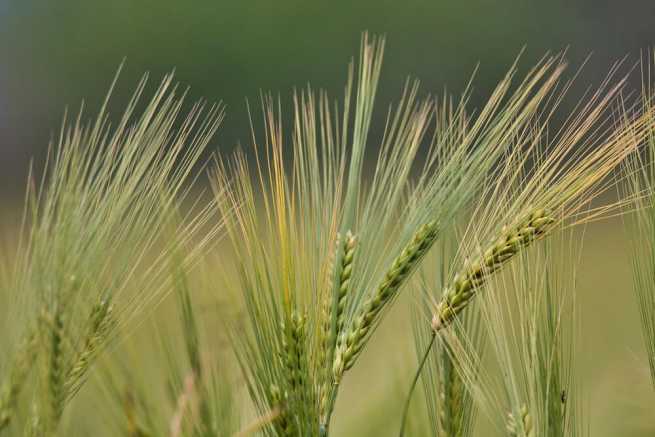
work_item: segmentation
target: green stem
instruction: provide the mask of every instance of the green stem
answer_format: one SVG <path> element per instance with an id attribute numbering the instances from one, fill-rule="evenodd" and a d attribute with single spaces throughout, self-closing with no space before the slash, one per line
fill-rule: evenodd
<path id="1" fill-rule="evenodd" d="M 403 437 L 404 435 L 409 410 L 410 402 L 423 368 L 426 362 L 433 345 L 435 341 L 436 336 L 436 332 L 432 331 L 431 339 L 425 352 L 422 358 L 416 373 L 413 380 L 407 397 L 404 406 L 399 435 L 399 437 Z"/>
<path id="2" fill-rule="evenodd" d="M 320 425 L 319 429 L 319 433 L 320 437 L 326 437 L 328 434 L 328 430 L 331 419 L 331 417 L 334 407 L 338 390 L 338 383 L 335 382 L 331 391 L 329 399 L 328 406 L 325 417 Z"/>

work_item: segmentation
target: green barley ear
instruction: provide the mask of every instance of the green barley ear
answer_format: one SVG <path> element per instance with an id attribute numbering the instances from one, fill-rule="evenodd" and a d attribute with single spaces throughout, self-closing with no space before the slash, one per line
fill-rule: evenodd
<path id="1" fill-rule="evenodd" d="M 94 305 L 89 316 L 87 331 L 83 338 L 83 342 L 81 350 L 77 352 L 76 356 L 70 369 L 67 373 L 64 389 L 67 397 L 72 397 L 79 389 L 93 360 L 108 338 L 108 335 L 113 331 L 115 322 L 113 315 L 113 307 L 107 300 L 103 300 Z"/>
<path id="2" fill-rule="evenodd" d="M 343 244 L 343 255 L 341 259 L 341 264 L 338 287 L 337 306 L 336 320 L 337 320 L 336 332 L 337 336 L 342 332 L 345 321 L 345 313 L 347 301 L 351 286 L 351 280 L 353 272 L 353 267 L 357 241 L 351 231 L 347 231 Z"/>
<path id="3" fill-rule="evenodd" d="M 385 276 L 383 281 L 378 287 L 375 294 L 364 302 L 350 329 L 343 333 L 336 354 L 333 369 L 335 381 L 339 382 L 344 372 L 352 367 L 362 350 L 370 330 L 378 320 L 380 313 L 391 300 L 396 297 L 396 293 L 416 268 L 418 264 L 437 238 L 438 232 L 438 226 L 435 221 L 421 226 L 411 241 L 394 262 Z"/>
<path id="4" fill-rule="evenodd" d="M 324 338 L 326 339 L 320 352 L 322 367 L 324 373 L 319 392 L 319 416 L 325 418 L 327 413 L 332 380 L 334 376 L 332 367 L 329 361 L 338 351 L 339 345 L 339 339 L 343 333 L 346 317 L 347 303 L 351 293 L 351 282 L 357 246 L 357 239 L 349 230 L 342 243 L 339 233 L 337 236 L 337 249 L 341 251 L 340 256 L 340 266 L 339 270 L 330 269 L 331 274 L 338 272 L 337 284 L 335 288 L 330 280 L 327 289 L 328 291 L 337 290 L 333 300 L 329 292 L 326 297 L 326 310 L 323 315 L 325 331 Z M 336 308 L 336 315 L 332 317 L 332 307 Z M 335 261 L 334 257 L 331 262 Z M 334 330 L 332 324 L 334 322 Z"/>
<path id="5" fill-rule="evenodd" d="M 332 371 L 329 361 L 331 353 L 333 353 L 338 337 L 338 314 L 333 318 L 333 307 L 339 308 L 337 295 L 336 303 L 332 294 L 337 267 L 335 264 L 338 253 L 343 247 L 340 234 L 337 233 L 334 248 L 331 248 L 328 256 L 326 270 L 326 278 L 324 290 L 322 298 L 322 308 L 320 316 L 322 321 L 317 354 L 318 360 L 320 364 L 319 375 L 320 382 L 319 391 L 319 414 L 323 418 L 327 411 L 329 393 L 332 376 Z M 333 321 L 336 323 L 333 330 Z"/>
<path id="6" fill-rule="evenodd" d="M 518 254 L 520 250 L 529 246 L 536 240 L 545 236 L 555 219 L 542 209 L 537 209 L 527 217 L 511 227 L 503 227 L 498 235 L 490 246 L 482 250 L 478 256 L 462 270 L 456 274 L 450 285 L 444 290 L 441 300 L 437 305 L 432 322 L 432 327 L 435 332 L 448 325 L 470 302 L 489 276 L 498 270 Z"/>
<path id="7" fill-rule="evenodd" d="M 307 362 L 307 351 L 305 326 L 306 322 L 306 318 L 294 311 L 286 323 L 281 323 L 282 337 L 282 352 L 281 357 L 282 363 L 286 370 L 287 387 L 290 389 L 289 395 L 293 397 L 294 401 L 305 402 L 304 395 L 307 388 L 307 383 L 306 376 L 308 371 Z"/>
<path id="8" fill-rule="evenodd" d="M 63 315 L 60 309 L 56 309 L 54 313 L 43 312 L 41 323 L 42 327 L 41 333 L 45 351 L 43 362 L 44 383 L 45 387 L 41 388 L 44 402 L 42 409 L 48 413 L 44 415 L 46 431 L 54 434 L 62 415 L 66 398 L 64 385 L 66 376 L 69 341 L 65 336 L 65 328 Z"/>
<path id="9" fill-rule="evenodd" d="M 335 250 L 330 257 L 328 267 L 328 282 L 326 290 L 330 291 L 336 288 L 335 300 L 328 292 L 324 297 L 322 319 L 323 317 L 323 343 L 320 352 L 327 358 L 326 352 L 334 348 L 340 333 L 342 332 L 346 316 L 345 312 L 350 288 L 357 243 L 356 239 L 352 232 L 348 230 L 344 240 L 338 233 L 336 239 Z M 334 264 L 336 260 L 338 254 L 341 262 L 338 271 Z M 335 288 L 332 278 L 337 271 L 338 276 Z M 332 330 L 333 314 L 333 306 L 336 311 L 334 315 L 335 326 Z"/>

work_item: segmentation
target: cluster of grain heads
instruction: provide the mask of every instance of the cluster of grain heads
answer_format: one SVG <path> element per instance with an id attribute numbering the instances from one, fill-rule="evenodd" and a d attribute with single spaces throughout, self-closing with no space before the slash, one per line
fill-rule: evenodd
<path id="1" fill-rule="evenodd" d="M 619 211 L 628 200 L 590 210 L 589 203 L 617 183 L 611 172 L 626 159 L 631 199 L 637 199 L 636 229 L 639 235 L 655 236 L 655 134 L 655 118 L 648 85 L 641 110 L 612 112 L 626 79 L 611 84 L 617 69 L 555 130 L 551 124 L 570 85 L 559 86 L 565 66 L 562 57 L 546 57 L 517 84 L 515 64 L 480 108 L 468 113 L 469 89 L 457 100 L 420 98 L 418 83 L 407 82 L 397 105 L 389 110 L 379 139 L 371 129 L 385 41 L 364 35 L 358 67 L 351 66 L 343 103 L 333 104 L 326 94 L 308 89 L 294 95 L 291 137 L 285 136 L 281 102 L 263 96 L 264 144 L 253 127 L 255 170 L 241 151 L 233 161 L 219 159 L 213 181 L 217 199 L 187 214 L 179 213 L 194 184 L 194 171 L 222 118 L 222 108 L 196 104 L 186 117 L 180 117 L 184 101 L 168 76 L 145 106 L 141 104 L 145 78 L 114 128 L 110 127 L 106 100 L 95 122 L 84 124 L 82 113 L 70 128 L 65 125 L 50 155 L 42 181 L 30 187 L 21 244 L 9 269 L 0 266 L 0 286 L 11 291 L 19 308 L 4 321 L 9 326 L 21 326 L 16 343 L 1 363 L 0 433 L 10 430 L 40 437 L 61 434 L 68 407 L 86 383 L 101 354 L 114 339 L 175 290 L 181 338 L 170 334 L 166 321 L 143 333 L 153 353 L 138 352 L 159 364 L 160 373 L 123 365 L 129 344 L 126 339 L 107 359 L 105 386 L 111 393 L 120 436 L 137 437 L 160 435 L 201 437 L 235 435 L 239 427 L 237 384 L 230 379 L 220 345 L 204 340 L 187 273 L 222 228 L 209 220 L 218 207 L 232 244 L 224 251 L 221 294 L 228 290 L 244 298 L 246 324 L 230 323 L 232 346 L 258 417 L 236 435 L 260 432 L 267 436 L 327 436 L 339 391 L 396 298 L 410 285 L 439 240 L 464 216 L 470 219 L 451 254 L 441 253 L 443 264 L 438 281 L 421 283 L 426 302 L 414 319 L 419 366 L 405 403 L 400 434 L 404 433 L 412 394 L 421 379 L 433 436 L 471 436 L 478 408 L 497 420 L 510 437 L 582 435 L 573 372 L 574 275 L 563 275 L 555 260 L 574 260 L 578 254 L 556 252 L 538 242 L 569 227 Z M 654 241 L 641 237 L 634 259 L 636 282 L 653 380 L 655 376 Z M 501 372 L 492 377 L 481 364 L 485 339 Z M 647 139 L 647 157 L 633 153 Z M 369 167 L 370 146 L 377 151 Z M 563 245 L 576 245 L 568 234 Z"/>
<path id="2" fill-rule="evenodd" d="M 613 69 L 608 78 L 586 103 L 580 104 L 554 137 L 548 136 L 550 117 L 535 120 L 525 147 L 513 147 L 491 178 L 471 212 L 471 219 L 458 244 L 458 252 L 450 268 L 449 281 L 440 287 L 434 287 L 426 294 L 432 302 L 431 330 L 434 336 L 438 335 L 455 321 L 502 268 L 521 255 L 536 241 L 550 235 L 558 228 L 571 226 L 604 216 L 621 208 L 623 201 L 593 210 L 587 208 L 590 202 L 616 184 L 610 177 L 614 169 L 637 150 L 653 123 L 646 114 L 639 111 L 629 114 L 624 111 L 619 123 L 611 115 L 612 104 L 616 101 L 626 79 L 619 80 L 616 85 L 609 86 L 609 81 L 615 72 Z M 416 380 L 423 367 L 423 361 L 417 371 Z M 475 379 L 472 371 L 468 379 Z M 439 289 L 441 294 L 432 296 Z M 429 352 L 433 342 L 427 346 Z"/>
<path id="3" fill-rule="evenodd" d="M 546 58 L 514 86 L 516 66 L 500 82 L 487 101 L 472 117 L 466 112 L 469 90 L 457 102 L 446 97 L 443 101 L 418 98 L 418 84 L 406 85 L 398 105 L 388 113 L 386 124 L 370 174 L 364 171 L 368 147 L 374 140 L 370 131 L 384 45 L 382 40 L 364 36 L 357 73 L 351 67 L 344 103 L 336 111 L 325 93 L 315 94 L 310 88 L 294 96 L 294 113 L 290 153 L 284 143 L 282 105 L 267 96 L 262 99 L 265 128 L 262 145 L 253 133 L 256 167 L 254 173 L 241 152 L 232 163 L 219 161 L 215 179 L 217 188 L 229 185 L 225 212 L 235 211 L 226 224 L 233 252 L 234 274 L 224 285 L 244 296 L 249 329 L 240 332 L 235 347 L 246 376 L 250 396 L 262 417 L 277 409 L 283 410 L 284 419 L 297 435 L 327 435 L 339 388 L 348 370 L 355 366 L 377 326 L 438 238 L 440 229 L 450 224 L 485 186 L 485 180 L 511 147 L 527 148 L 532 140 L 530 127 L 543 111 L 542 104 L 553 98 L 563 67 L 560 58 Z M 294 313 L 303 317 L 307 366 L 300 366 L 302 386 L 289 386 L 289 366 L 279 357 L 287 356 Z M 275 425 L 266 432 L 276 434 Z"/>
<path id="4" fill-rule="evenodd" d="M 170 288 L 167 269 L 164 261 L 174 248 L 192 246 L 181 262 L 188 267 L 217 235 L 220 227 L 208 224 L 216 203 L 187 214 L 180 214 L 180 204 L 186 199 L 195 177 L 193 172 L 222 119 L 221 107 L 205 108 L 203 103 L 196 104 L 185 117 L 181 113 L 185 94 L 178 94 L 170 76 L 165 78 L 153 96 L 138 114 L 146 84 L 145 77 L 118 122 L 110 127 L 107 97 L 95 121 L 84 123 L 82 111 L 72 126 L 65 122 L 57 142 L 52 145 L 41 183 L 30 185 L 21 241 L 11 271 L 11 289 L 18 307 L 6 319 L 8 326 L 28 326 L 32 329 L 19 332 L 24 342 L 13 349 L 15 370 L 7 372 L 1 409 L 3 427 L 9 426 L 28 371 L 26 363 L 37 362 L 32 399 L 19 406 L 37 405 L 39 429 L 48 434 L 56 433 L 66 407 L 83 385 L 96 358 L 122 327 L 139 320 L 158 303 Z"/>

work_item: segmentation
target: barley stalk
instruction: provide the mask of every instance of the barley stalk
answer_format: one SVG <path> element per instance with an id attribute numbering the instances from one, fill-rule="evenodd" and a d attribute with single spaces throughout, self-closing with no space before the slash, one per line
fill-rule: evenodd
<path id="1" fill-rule="evenodd" d="M 435 314 L 433 315 L 432 326 L 435 332 L 448 325 L 470 302 L 489 276 L 499 269 L 523 249 L 539 238 L 546 234 L 555 220 L 544 209 L 536 209 L 528 217 L 512 227 L 503 227 L 498 237 L 481 255 L 476 261 L 467 265 L 463 270 L 456 274 L 451 284 L 444 290 L 441 300 L 437 305 Z"/>
<path id="2" fill-rule="evenodd" d="M 406 399 L 403 411 L 401 422 L 399 437 L 403 437 L 408 416 L 409 408 L 411 400 L 411 396 L 418 382 L 421 372 L 421 370 L 427 361 L 431 350 L 437 336 L 433 333 L 428 344 L 428 346 L 419 364 L 419 371 L 417 371 L 412 382 L 410 386 L 409 393 Z"/>
<path id="3" fill-rule="evenodd" d="M 431 222 L 422 226 L 416 233 L 411 241 L 394 261 L 390 269 L 374 295 L 365 301 L 361 311 L 348 331 L 341 334 L 333 366 L 333 371 L 336 383 L 339 382 L 344 372 L 352 367 L 364 346 L 367 335 L 385 305 L 394 298 L 397 292 L 416 267 L 421 259 L 433 244 L 437 237 L 438 227 L 436 222 Z"/>

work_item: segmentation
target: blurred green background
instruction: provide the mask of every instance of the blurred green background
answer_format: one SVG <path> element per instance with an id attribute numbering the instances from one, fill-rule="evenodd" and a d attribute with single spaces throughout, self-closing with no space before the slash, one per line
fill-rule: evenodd
<path id="1" fill-rule="evenodd" d="M 248 0 L 236 1 L 114 0 L 110 1 L 68 0 L 0 0 L 0 192 L 4 197 L 22 191 L 27 164 L 32 157 L 41 158 L 48 141 L 59 128 L 65 106 L 75 113 L 85 98 L 90 114 L 97 108 L 123 58 L 127 63 L 115 96 L 116 105 L 123 105 L 142 73 L 150 72 L 155 80 L 175 68 L 178 81 L 191 87 L 190 100 L 202 97 L 227 104 L 228 116 L 215 143 L 223 149 L 231 149 L 238 139 L 248 139 L 248 124 L 244 98 L 256 103 L 261 89 L 288 96 L 292 87 L 308 84 L 326 89 L 334 96 L 341 96 L 348 60 L 357 53 L 362 30 L 387 35 L 388 49 L 381 86 L 379 117 L 390 100 L 396 98 L 407 75 L 421 79 L 424 92 L 461 91 L 479 62 L 481 67 L 475 82 L 474 104 L 484 97 L 525 46 L 522 66 L 531 66 L 548 51 L 558 52 L 568 47 L 572 68 L 577 69 L 588 55 L 593 54 L 579 82 L 582 86 L 605 76 L 611 64 L 627 55 L 631 65 L 654 40 L 655 4 L 651 0 L 631 1 L 592 0 L 576 1 L 475 0 L 471 1 L 415 0 L 401 2 L 387 0 L 333 1 L 327 2 Z"/>
<path id="2" fill-rule="evenodd" d="M 481 102 L 525 46 L 521 64 L 524 70 L 547 53 L 566 49 L 574 71 L 591 54 L 572 95 L 603 78 L 613 63 L 627 56 L 628 70 L 655 41 L 655 3 L 651 0 L 631 1 L 442 1 L 404 1 L 374 0 L 321 2 L 248 0 L 232 1 L 115 0 L 103 2 L 84 0 L 34 1 L 0 0 L 0 209 L 9 213 L 22 194 L 30 158 L 42 163 L 49 139 L 58 131 L 65 106 L 75 112 L 84 98 L 90 116 L 98 107 L 121 61 L 127 61 L 113 100 L 117 108 L 123 106 L 143 72 L 150 72 L 155 82 L 173 68 L 180 83 L 190 86 L 190 101 L 201 97 L 227 105 L 227 117 L 214 143 L 214 150 L 231 151 L 240 140 L 247 144 L 249 130 L 245 99 L 256 102 L 261 90 L 280 94 L 288 104 L 291 89 L 310 83 L 340 97 L 350 57 L 357 54 L 362 30 L 387 36 L 387 50 L 377 109 L 378 124 L 388 103 L 396 99 L 408 74 L 421 80 L 424 93 L 461 92 L 479 62 L 472 103 Z M 654 397 L 651 391 L 632 291 L 626 241 L 619 219 L 589 226 L 579 280 L 583 317 L 581 357 L 587 391 L 591 436 L 655 436 Z M 335 435 L 395 435 L 400 404 L 414 365 L 406 305 L 413 298 L 406 295 L 383 325 L 344 388 L 337 405 Z M 639 87 L 639 75 L 635 73 L 630 86 Z"/>

